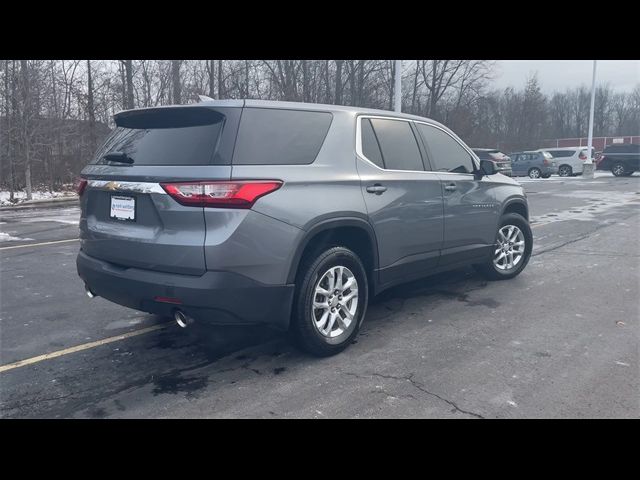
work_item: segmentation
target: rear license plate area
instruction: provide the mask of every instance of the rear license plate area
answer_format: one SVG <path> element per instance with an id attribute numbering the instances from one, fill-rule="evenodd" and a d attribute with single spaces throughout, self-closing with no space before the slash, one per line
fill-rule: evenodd
<path id="1" fill-rule="evenodd" d="M 136 221 L 136 198 L 131 196 L 117 195 L 111 195 L 110 204 L 110 218 L 116 220 L 134 222 Z"/>

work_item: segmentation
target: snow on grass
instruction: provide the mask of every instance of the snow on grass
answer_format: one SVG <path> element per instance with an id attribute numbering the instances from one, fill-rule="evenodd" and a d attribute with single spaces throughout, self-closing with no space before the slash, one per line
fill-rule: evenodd
<path id="1" fill-rule="evenodd" d="M 32 192 L 32 200 L 41 200 L 64 197 L 72 197 L 76 196 L 76 193 L 72 191 L 57 191 L 51 192 L 38 190 Z M 21 203 L 26 201 L 26 191 L 18 191 L 14 192 L 14 201 L 10 202 L 10 191 L 0 191 L 0 206 L 8 206 Z"/>

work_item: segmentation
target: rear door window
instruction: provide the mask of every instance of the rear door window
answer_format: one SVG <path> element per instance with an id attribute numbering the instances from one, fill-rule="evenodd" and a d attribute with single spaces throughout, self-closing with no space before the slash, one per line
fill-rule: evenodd
<path id="1" fill-rule="evenodd" d="M 471 173 L 473 170 L 473 161 L 471 155 L 450 135 L 444 131 L 432 126 L 420 123 L 415 124 L 429 150 L 430 155 L 430 159 L 434 165 L 436 171 L 458 173 Z"/>
<path id="2" fill-rule="evenodd" d="M 280 165 L 311 164 L 316 158 L 328 132 L 332 119 L 332 114 L 328 112 L 259 108 L 245 108 L 242 114 L 233 161 L 233 165 Z"/>
<path id="3" fill-rule="evenodd" d="M 414 171 L 423 171 L 424 167 L 417 141 L 408 121 L 389 119 L 372 118 L 371 123 L 377 139 L 379 143 L 384 163 L 386 169 Z"/>

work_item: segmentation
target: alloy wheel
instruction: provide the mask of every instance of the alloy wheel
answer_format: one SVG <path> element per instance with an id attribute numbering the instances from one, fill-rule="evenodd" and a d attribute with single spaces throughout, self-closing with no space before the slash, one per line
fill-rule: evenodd
<path id="1" fill-rule="evenodd" d="M 493 262 L 495 267 L 500 270 L 505 272 L 516 268 L 523 258 L 525 251 L 525 240 L 523 232 L 516 225 L 505 225 L 499 229 Z"/>
<path id="2" fill-rule="evenodd" d="M 353 273 L 345 266 L 334 266 L 321 275 L 315 287 L 313 298 L 312 319 L 315 326 L 319 333 L 325 337 L 334 338 L 345 332 L 353 322 L 358 308 L 358 283 Z"/>

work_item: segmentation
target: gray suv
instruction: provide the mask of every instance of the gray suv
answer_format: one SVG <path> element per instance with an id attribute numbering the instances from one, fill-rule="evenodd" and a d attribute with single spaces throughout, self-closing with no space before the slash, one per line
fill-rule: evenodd
<path id="1" fill-rule="evenodd" d="M 172 317 L 183 327 L 194 321 L 218 324 L 266 324 L 291 331 L 301 348 L 316 355 L 332 355 L 348 347 L 364 320 L 369 298 L 392 286 L 446 270 L 472 264 L 489 279 L 511 279 L 525 268 L 532 250 L 527 201 L 520 184 L 497 172 L 493 161 L 480 161 L 454 133 L 437 122 L 417 116 L 352 107 L 252 100 L 232 100 L 126 111 L 115 114 L 116 128 L 81 175 L 81 246 L 76 265 L 89 297 L 100 296 L 129 308 Z"/>

